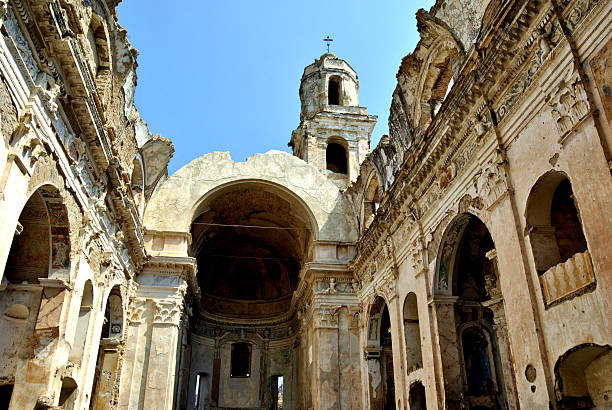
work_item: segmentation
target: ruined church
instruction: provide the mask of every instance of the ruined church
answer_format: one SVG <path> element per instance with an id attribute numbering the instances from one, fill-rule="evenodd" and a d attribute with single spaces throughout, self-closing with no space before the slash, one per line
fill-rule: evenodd
<path id="1" fill-rule="evenodd" d="M 0 409 L 141 410 L 262 409 L 288 410 L 385 409 L 612 409 L 612 0 L 441 0 L 416 15 L 420 39 L 414 50 L 398 62 L 397 85 L 390 98 L 389 131 L 375 148 L 369 145 L 377 118 L 359 100 L 359 80 L 349 61 L 327 52 L 304 69 L 299 88 L 301 111 L 295 131 L 286 130 L 292 152 L 272 151 L 236 163 L 226 151 L 205 154 L 168 176 L 167 165 L 175 150 L 170 139 L 151 133 L 134 105 L 137 54 L 117 20 L 117 0 L 0 0 Z"/>

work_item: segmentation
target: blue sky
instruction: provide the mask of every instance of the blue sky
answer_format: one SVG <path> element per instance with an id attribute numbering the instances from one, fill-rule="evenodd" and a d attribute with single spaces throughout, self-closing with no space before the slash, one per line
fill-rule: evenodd
<path id="1" fill-rule="evenodd" d="M 233 160 L 242 161 L 253 154 L 274 149 L 289 151 L 287 145 L 292 132 L 299 124 L 299 83 L 304 68 L 325 52 L 324 37 L 329 34 L 334 40 L 330 51 L 344 59 L 357 71 L 360 83 L 360 105 L 368 107 L 369 114 L 377 115 L 379 119 L 372 136 L 372 149 L 388 130 L 387 122 L 392 93 L 396 84 L 395 76 L 402 57 L 413 50 L 418 40 L 415 13 L 419 8 L 430 9 L 434 0 L 421 1 L 393 0 L 378 3 L 363 0 L 294 2 L 290 1 L 201 1 L 123 0 L 118 7 L 119 23 L 128 29 L 128 38 L 139 51 L 135 100 L 136 105 L 151 131 L 172 139 L 176 150 L 168 168 L 171 174 L 198 156 L 213 151 L 230 151 Z"/>

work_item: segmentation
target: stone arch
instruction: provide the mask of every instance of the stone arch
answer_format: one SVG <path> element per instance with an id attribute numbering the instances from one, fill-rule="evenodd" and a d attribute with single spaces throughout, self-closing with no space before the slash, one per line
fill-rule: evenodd
<path id="1" fill-rule="evenodd" d="M 112 83 L 112 61 L 108 30 L 105 20 L 93 12 L 91 19 L 86 35 L 91 48 L 93 60 L 92 69 L 96 88 L 104 106 L 109 100 L 110 90 Z"/>
<path id="2" fill-rule="evenodd" d="M 38 278 L 47 277 L 69 279 L 73 257 L 71 250 L 70 223 L 67 210 L 63 202 L 60 192 L 54 185 L 45 184 L 40 186 L 30 195 L 20 215 L 5 271 L 7 279 L 13 282 L 36 282 Z"/>
<path id="3" fill-rule="evenodd" d="M 496 408 L 511 405 L 515 401 L 513 377 L 509 370 L 500 364 L 508 361 L 507 337 L 505 312 L 502 294 L 498 284 L 497 255 L 494 242 L 489 229 L 481 219 L 469 213 L 462 213 L 450 220 L 439 247 L 437 259 L 433 303 L 438 325 L 440 352 L 445 382 L 445 396 L 448 407 L 458 405 L 464 400 L 477 400 L 486 408 Z M 466 370 L 475 356 L 481 365 L 476 373 Z M 486 334 L 465 333 L 466 329 L 486 329 Z"/>
<path id="4" fill-rule="evenodd" d="M 564 172 L 550 171 L 539 178 L 532 188 L 527 200 L 525 216 L 537 270 L 542 271 L 569 258 L 572 254 L 587 251 L 587 245 L 581 223 L 579 210 L 575 203 L 570 180 Z M 559 203 L 564 200 L 569 203 L 565 204 Z M 568 209 L 558 209 L 563 205 Z M 569 221 L 573 226 L 566 226 Z M 555 216 L 555 212 L 563 213 Z M 560 228 L 564 231 L 559 235 Z M 564 187 L 566 192 L 560 192 Z M 546 250 L 551 251 L 546 256 Z"/>
<path id="5" fill-rule="evenodd" d="M 81 290 L 81 299 L 73 344 L 69 356 L 69 360 L 74 363 L 80 363 L 83 357 L 89 334 L 90 321 L 94 305 L 94 289 L 91 280 L 89 279 L 85 281 Z"/>
<path id="6" fill-rule="evenodd" d="M 326 170 L 329 172 L 348 175 L 349 171 L 348 143 L 344 138 L 335 136 L 328 139 L 326 149 Z"/>
<path id="7" fill-rule="evenodd" d="M 549 171 L 540 177 L 533 186 L 527 199 L 525 210 L 526 229 L 536 270 L 540 278 L 545 304 L 550 306 L 579 294 L 595 289 L 596 280 L 583 228 L 578 204 L 574 196 L 570 179 L 565 173 L 558 171 Z M 569 276 L 572 280 L 565 280 Z"/>
<path id="8" fill-rule="evenodd" d="M 423 367 L 420 331 L 419 313 L 416 294 L 412 291 L 406 295 L 403 306 L 403 314 L 404 334 L 406 354 L 406 368 L 408 373 Z"/>
<path id="9" fill-rule="evenodd" d="M 304 264 L 312 258 L 312 244 L 317 222 L 306 205 L 296 196 L 282 187 L 267 181 L 237 180 L 220 186 L 210 191 L 194 206 L 190 233 L 192 239 L 188 254 L 196 259 L 198 270 L 198 281 L 203 291 L 200 308 L 207 314 L 229 318 L 258 318 L 275 316 L 276 320 L 289 319 L 293 294 L 299 281 L 299 271 Z"/>
<path id="10" fill-rule="evenodd" d="M 494 357 L 494 350 L 495 346 L 491 334 L 491 329 L 477 322 L 470 322 L 461 325 L 458 331 L 458 340 L 462 374 L 465 386 L 467 386 L 467 393 L 477 395 L 479 394 L 478 388 L 486 389 L 487 393 L 494 389 L 491 387 L 499 383 L 496 376 L 496 361 Z M 486 386 L 478 385 L 486 382 Z"/>
<path id="11" fill-rule="evenodd" d="M 270 181 L 253 179 L 240 179 L 217 186 L 209 191 L 198 200 L 193 206 L 189 213 L 192 222 L 202 213 L 204 205 L 213 197 L 224 191 L 229 190 L 238 186 L 255 186 L 259 185 L 263 188 L 269 188 L 277 192 L 282 197 L 290 200 L 296 206 L 308 216 L 309 224 L 311 230 L 314 236 L 320 230 L 316 219 L 309 206 L 297 195 L 282 185 Z"/>
<path id="12" fill-rule="evenodd" d="M 368 385 L 369 409 L 380 410 L 393 407 L 395 403 L 395 387 L 391 331 L 391 322 L 389 313 L 388 304 L 383 296 L 377 296 L 371 304 L 368 310 L 368 324 L 366 330 L 366 347 L 365 356 L 368 373 Z"/>
<path id="13" fill-rule="evenodd" d="M 464 231 L 471 216 L 468 212 L 458 215 L 448 222 L 437 248 L 435 275 L 434 293 L 447 295 L 452 292 L 452 273 L 458 248 L 459 242 Z"/>
<path id="14" fill-rule="evenodd" d="M 337 75 L 333 75 L 329 77 L 328 82 L 327 92 L 328 96 L 328 105 L 343 105 L 343 101 L 342 78 Z"/>
<path id="15" fill-rule="evenodd" d="M 300 159 L 284 152 L 272 151 L 265 154 L 257 154 L 242 162 L 233 162 L 228 153 L 211 153 L 196 159 L 178 171 L 159 186 L 146 207 L 144 223 L 147 229 L 155 231 L 188 232 L 197 206 L 209 192 L 223 185 L 242 180 L 259 181 L 273 185 L 301 200 L 316 222 L 313 237 L 317 240 L 332 240 L 344 242 L 355 241 L 358 236 L 353 217 L 340 194 L 339 189 L 314 167 Z"/>
<path id="16" fill-rule="evenodd" d="M 426 396 L 424 384 L 419 380 L 412 382 L 409 389 L 409 406 L 410 410 L 427 410 L 426 401 Z"/>
<path id="17" fill-rule="evenodd" d="M 600 345 L 592 343 L 586 343 L 571 348 L 557 359 L 554 370 L 555 376 L 555 389 L 558 408 L 607 408 L 612 400 L 610 393 L 612 389 L 612 345 Z"/>
<path id="18" fill-rule="evenodd" d="M 378 176 L 374 169 L 372 169 L 367 179 L 367 182 L 364 186 L 363 199 L 360 212 L 362 223 L 362 231 L 365 231 L 371 224 L 381 202 L 383 194 L 380 182 L 379 181 Z"/>
<path id="19" fill-rule="evenodd" d="M 444 99 L 450 79 L 454 76 L 454 70 L 453 63 L 464 55 L 463 48 L 453 35 L 449 27 L 441 20 L 423 10 L 418 10 L 416 17 L 421 38 L 413 53 L 403 59 L 398 74 L 398 86 L 394 93 L 394 104 L 392 108 L 391 117 L 398 118 L 406 117 L 410 131 L 414 132 L 426 127 L 433 117 L 434 111 Z"/>
<path id="20" fill-rule="evenodd" d="M 67 218 L 70 243 L 69 252 L 70 250 L 70 260 L 74 261 L 77 254 L 80 249 L 79 236 L 79 230 L 81 226 L 82 216 L 82 210 L 71 192 L 67 190 L 63 176 L 59 172 L 57 164 L 54 159 L 47 156 L 43 156 L 37 161 L 28 184 L 27 193 L 28 198 L 41 187 L 46 185 L 54 187 L 58 193 L 65 210 L 65 215 Z"/>
<path id="21" fill-rule="evenodd" d="M 133 161 L 132 173 L 131 175 L 130 182 L 132 197 L 139 216 L 142 218 L 144 212 L 145 202 L 145 192 L 146 180 L 145 169 L 143 165 L 143 161 L 141 156 L 138 152 Z"/>
<path id="22" fill-rule="evenodd" d="M 92 408 L 98 408 L 105 407 L 119 399 L 117 387 L 121 373 L 121 366 L 122 360 L 121 347 L 125 332 L 124 326 L 125 322 L 124 306 L 121 288 L 119 284 L 112 286 L 102 305 L 104 312 L 104 318 L 100 335 L 100 341 L 96 363 L 91 396 L 92 404 Z"/>

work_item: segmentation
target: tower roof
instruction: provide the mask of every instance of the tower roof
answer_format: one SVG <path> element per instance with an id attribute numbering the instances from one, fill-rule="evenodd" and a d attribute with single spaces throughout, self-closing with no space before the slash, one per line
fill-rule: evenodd
<path id="1" fill-rule="evenodd" d="M 358 77 L 356 71 L 344 60 L 339 58 L 332 53 L 325 53 L 317 59 L 315 59 L 313 63 L 307 66 L 304 70 L 303 78 L 315 72 L 324 71 L 334 71 L 343 72 L 349 74 L 356 81 Z"/>

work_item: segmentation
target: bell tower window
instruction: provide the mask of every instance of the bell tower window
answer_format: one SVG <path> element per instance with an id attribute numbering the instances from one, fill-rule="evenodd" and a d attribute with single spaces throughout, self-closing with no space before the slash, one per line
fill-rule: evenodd
<path id="1" fill-rule="evenodd" d="M 328 88 L 328 105 L 341 105 L 341 82 L 340 78 L 336 77 L 332 77 L 329 81 Z"/>
<path id="2" fill-rule="evenodd" d="M 347 151 L 344 146 L 334 142 L 330 142 L 327 146 L 326 151 L 326 168 L 328 172 L 344 174 L 347 174 L 347 161 L 348 163 Z"/>

